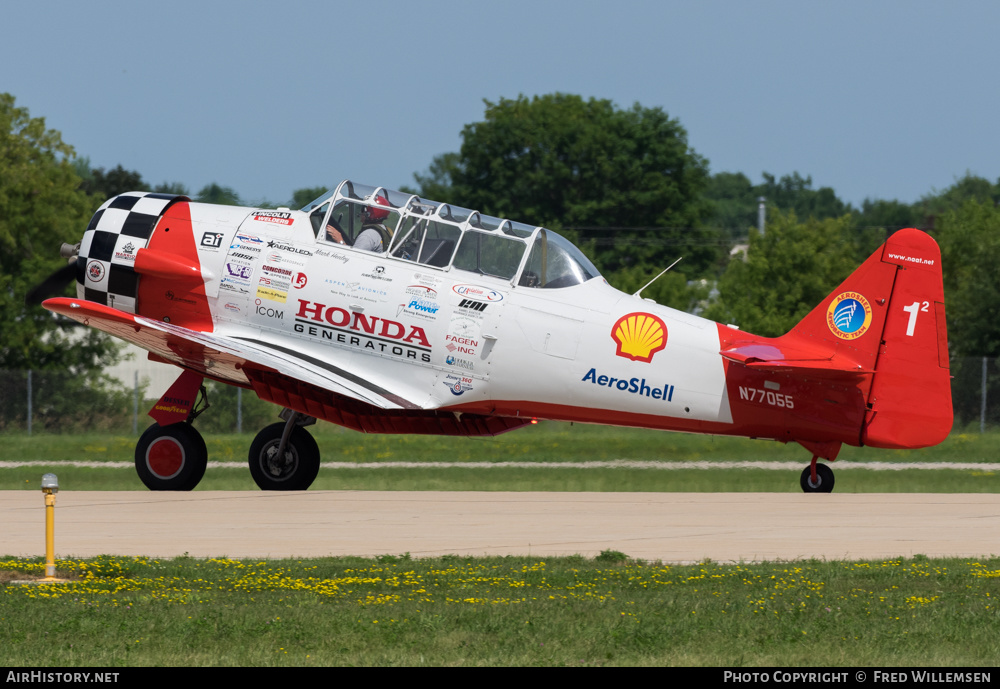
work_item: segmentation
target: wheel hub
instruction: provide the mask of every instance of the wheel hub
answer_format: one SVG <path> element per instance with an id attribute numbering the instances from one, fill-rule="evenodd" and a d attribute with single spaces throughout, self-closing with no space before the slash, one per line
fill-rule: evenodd
<path id="1" fill-rule="evenodd" d="M 262 464 L 262 468 L 269 476 L 275 480 L 282 480 L 286 479 L 293 474 L 297 463 L 297 456 L 293 446 L 286 446 L 283 456 L 279 456 L 278 451 L 279 441 L 275 440 L 265 448 Z"/>

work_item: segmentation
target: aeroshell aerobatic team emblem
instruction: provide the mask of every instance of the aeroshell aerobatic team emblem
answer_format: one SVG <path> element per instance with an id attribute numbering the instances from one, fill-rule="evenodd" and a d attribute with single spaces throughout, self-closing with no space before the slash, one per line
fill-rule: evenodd
<path id="1" fill-rule="evenodd" d="M 667 340 L 667 329 L 663 320 L 653 314 L 642 312 L 634 312 L 621 317 L 612 328 L 611 337 L 617 344 L 616 355 L 636 361 L 649 363 L 655 354 L 665 347 Z"/>
<path id="2" fill-rule="evenodd" d="M 849 291 L 835 296 L 827 309 L 827 324 L 832 333 L 842 339 L 851 340 L 861 337 L 869 328 L 872 321 L 873 311 L 867 299 L 860 293 Z"/>

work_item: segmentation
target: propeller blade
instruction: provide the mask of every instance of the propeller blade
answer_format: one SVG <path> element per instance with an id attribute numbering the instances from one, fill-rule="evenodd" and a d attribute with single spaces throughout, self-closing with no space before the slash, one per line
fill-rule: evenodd
<path id="1" fill-rule="evenodd" d="M 47 298 L 62 295 L 68 285 L 76 279 L 76 262 L 68 264 L 51 274 L 43 281 L 34 287 L 27 293 L 25 301 L 27 305 L 32 306 L 38 305 Z"/>

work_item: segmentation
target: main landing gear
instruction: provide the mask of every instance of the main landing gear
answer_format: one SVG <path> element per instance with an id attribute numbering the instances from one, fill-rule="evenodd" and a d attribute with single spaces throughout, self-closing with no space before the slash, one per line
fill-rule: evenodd
<path id="1" fill-rule="evenodd" d="M 189 422 L 181 422 L 162 427 L 154 423 L 141 436 L 135 451 L 135 466 L 140 479 L 151 491 L 188 491 L 193 489 L 203 477 L 207 466 L 207 447 L 201 435 Z"/>
<path id="2" fill-rule="evenodd" d="M 810 466 L 806 467 L 801 474 L 800 483 L 802 490 L 807 493 L 829 493 L 833 491 L 834 483 L 834 474 L 831 468 L 825 464 L 818 464 L 816 455 L 811 462 Z"/>
<path id="3" fill-rule="evenodd" d="M 183 373 L 176 386 L 187 376 L 184 384 L 198 392 L 187 398 L 194 401 L 181 409 L 181 413 L 174 413 L 169 417 L 160 416 L 160 421 L 167 418 L 179 420 L 168 424 L 153 423 L 140 437 L 135 450 L 135 465 L 139 478 L 152 491 L 188 491 L 193 489 L 203 477 L 207 466 L 207 448 L 201 434 L 191 425 L 195 418 L 209 407 L 205 389 L 200 383 L 200 379 Z M 176 387 L 172 388 L 154 407 L 154 411 L 164 402 Z"/>
<path id="4" fill-rule="evenodd" d="M 269 425 L 256 435 L 249 452 L 249 469 L 256 484 L 263 490 L 306 490 L 316 478 L 320 464 L 320 454 L 315 439 L 302 427 L 316 423 L 316 419 L 285 408 L 281 415 L 285 422 Z"/>
<path id="5" fill-rule="evenodd" d="M 135 466 L 140 479 L 147 488 L 158 491 L 189 491 L 196 487 L 205 474 L 208 454 L 204 438 L 191 424 L 208 406 L 205 388 L 201 385 L 201 377 L 186 371 L 149 413 L 158 420 L 141 435 L 135 450 Z M 304 427 L 315 423 L 317 419 L 285 408 L 280 415 L 284 421 L 267 426 L 254 437 L 249 453 L 249 470 L 256 484 L 263 490 L 306 490 L 316 478 L 320 464 L 320 454 L 316 442 Z"/>

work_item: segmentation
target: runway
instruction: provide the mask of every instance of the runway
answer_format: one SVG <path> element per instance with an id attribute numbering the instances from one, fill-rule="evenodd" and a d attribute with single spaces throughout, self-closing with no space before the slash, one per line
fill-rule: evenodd
<path id="1" fill-rule="evenodd" d="M 931 557 L 977 557 L 1000 553 L 1000 494 L 567 493 L 347 491 L 155 493 L 151 492 L 87 491 L 58 493 L 55 526 L 56 557 L 90 557 L 102 554 L 171 557 L 187 554 L 197 557 L 280 558 L 349 555 L 368 556 L 410 553 L 412 557 L 512 555 L 543 557 L 579 554 L 590 558 L 609 548 L 643 560 L 682 563 L 703 561 L 744 562 L 811 559 L 838 560 L 883 559 L 921 554 Z M 1 555 L 44 556 L 44 499 L 39 491 L 0 491 L 0 521 L 3 525 Z"/>

